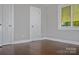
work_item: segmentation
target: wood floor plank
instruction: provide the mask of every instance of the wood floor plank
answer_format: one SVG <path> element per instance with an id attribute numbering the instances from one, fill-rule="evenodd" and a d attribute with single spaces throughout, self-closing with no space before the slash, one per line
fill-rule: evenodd
<path id="1" fill-rule="evenodd" d="M 27 43 L 25 43 L 15 44 L 2 46 L 0 49 L 0 55 L 79 55 L 79 45 L 76 45 L 64 43 L 60 42 L 47 40 L 46 39 L 44 40 L 40 40 Z"/>

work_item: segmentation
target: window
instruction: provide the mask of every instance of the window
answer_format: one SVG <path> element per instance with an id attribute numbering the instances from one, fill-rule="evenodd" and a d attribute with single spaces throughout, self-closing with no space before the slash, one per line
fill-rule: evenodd
<path id="1" fill-rule="evenodd" d="M 73 10 L 73 20 L 72 20 L 74 28 L 75 27 L 79 27 L 79 5 L 73 5 L 72 8 L 73 6 L 72 12 Z"/>
<path id="2" fill-rule="evenodd" d="M 64 29 L 68 30 L 66 29 L 70 30 L 68 29 L 75 30 L 79 30 L 79 5 L 66 5 L 68 6 L 64 5 L 66 6 L 61 6 L 59 10 L 60 10 L 60 14 L 59 12 L 60 16 L 59 15 L 60 20 L 60 24 L 59 25 L 61 26 L 58 26 L 62 29 Z"/>
<path id="3" fill-rule="evenodd" d="M 62 12 L 61 17 L 61 26 L 70 26 L 71 24 L 71 6 L 66 6 L 68 7 L 63 7 L 61 11 Z"/>

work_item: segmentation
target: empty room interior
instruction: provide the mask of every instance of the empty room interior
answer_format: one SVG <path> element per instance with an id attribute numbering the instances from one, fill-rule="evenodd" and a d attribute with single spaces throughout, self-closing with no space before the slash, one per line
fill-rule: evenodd
<path id="1" fill-rule="evenodd" d="M 72 4 L 0 4 L 0 55 L 78 55 L 79 53 L 79 6 L 77 3 L 76 5 Z"/>

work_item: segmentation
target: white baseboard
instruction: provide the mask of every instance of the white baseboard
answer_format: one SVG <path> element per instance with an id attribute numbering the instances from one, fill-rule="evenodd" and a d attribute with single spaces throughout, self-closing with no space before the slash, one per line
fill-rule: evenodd
<path id="1" fill-rule="evenodd" d="M 55 41 L 66 43 L 70 44 L 79 45 L 79 42 L 77 41 L 66 40 L 53 38 L 49 37 L 44 37 L 41 39 L 45 39 Z"/>
<path id="2" fill-rule="evenodd" d="M 28 39 L 24 40 L 16 41 L 7 43 L 0 45 L 0 46 L 10 44 L 14 44 L 25 43 L 34 41 L 43 40 L 47 39 L 48 40 L 56 41 L 65 43 L 72 44 L 79 45 L 79 42 L 75 41 L 65 40 L 52 38 L 50 37 L 44 37 L 42 38 L 38 39 L 40 38 L 36 39 L 34 39 L 30 40 L 32 39 L 26 40 Z"/>
<path id="3" fill-rule="evenodd" d="M 16 44 L 23 43 L 35 41 L 42 40 L 44 39 L 39 38 L 41 39 L 34 39 L 30 40 L 32 39 L 26 40 L 22 40 L 24 41 L 20 40 L 22 41 L 16 41 L 11 44 Z"/>
<path id="4" fill-rule="evenodd" d="M 0 44 L 1 47 L 3 45 L 1 44 Z"/>
<path id="5" fill-rule="evenodd" d="M 35 41 L 40 40 L 44 40 L 42 38 L 38 39 L 40 38 L 36 39 L 29 39 L 17 41 L 5 43 L 6 44 L 1 44 L 0 46 L 4 45 L 13 44 L 25 43 Z"/>

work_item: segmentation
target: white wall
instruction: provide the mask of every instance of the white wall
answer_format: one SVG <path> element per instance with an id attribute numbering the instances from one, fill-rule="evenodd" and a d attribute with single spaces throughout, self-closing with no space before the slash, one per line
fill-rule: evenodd
<path id="1" fill-rule="evenodd" d="M 59 39 L 64 40 L 77 41 L 79 41 L 79 31 L 73 30 L 75 31 L 69 30 L 64 30 L 66 31 L 62 30 L 58 30 L 58 5 L 48 5 L 47 9 L 47 13 L 46 26 L 46 34 L 43 36 L 47 37 Z"/>
<path id="2" fill-rule="evenodd" d="M 14 32 L 14 40 L 17 41 L 24 40 L 28 40 L 29 38 L 29 23 L 28 10 L 28 5 L 23 5 L 19 4 L 21 5 L 18 4 L 16 5 L 14 5 L 14 27 L 15 25 Z"/>
<path id="3" fill-rule="evenodd" d="M 29 22 L 30 23 L 29 21 L 31 20 L 29 19 L 30 17 L 29 13 L 30 14 L 29 12 L 30 8 L 29 10 L 30 6 L 34 6 L 40 8 L 41 8 L 42 12 L 42 16 L 41 19 L 42 27 L 41 25 L 42 29 L 41 27 L 42 34 L 40 35 L 44 36 L 46 32 L 45 33 L 46 29 L 45 27 L 46 25 L 45 20 L 46 22 L 45 18 L 46 20 L 46 11 L 45 6 L 47 5 L 38 5 L 40 4 L 36 5 L 38 4 L 35 5 L 25 4 L 26 5 L 22 4 L 18 4 L 14 5 L 14 41 L 22 41 L 29 40 L 29 36 L 30 26 Z"/>
<path id="4" fill-rule="evenodd" d="M 14 41 L 20 41 L 29 40 L 29 31 L 30 27 L 29 29 L 30 25 L 29 22 L 30 24 L 29 19 L 30 17 L 29 16 L 30 12 L 29 14 L 29 7 L 31 6 L 35 6 L 39 8 L 41 8 L 42 11 L 40 12 L 42 12 L 41 17 L 41 25 L 42 37 L 47 37 L 59 39 L 66 40 L 75 41 L 79 41 L 79 31 L 73 31 L 69 30 L 69 31 L 67 30 L 63 31 L 64 30 L 58 30 L 58 5 L 53 5 L 55 4 L 49 5 L 51 4 L 41 5 L 43 4 L 39 5 L 40 4 L 36 5 L 38 4 L 34 5 L 30 5 L 24 4 L 26 5 L 22 4 L 18 4 L 14 5 Z"/>
<path id="5" fill-rule="evenodd" d="M 30 5 L 24 4 L 26 5 L 22 4 L 17 4 L 15 5 L 14 6 L 14 41 L 20 41 L 29 40 L 29 31 L 30 27 L 29 29 L 30 25 L 29 22 L 30 24 L 29 19 L 30 17 L 29 16 L 30 12 L 29 14 L 29 7 L 31 6 L 35 6 L 39 8 L 41 8 L 42 11 L 40 12 L 42 12 L 41 17 L 41 25 L 42 37 L 49 37 L 58 39 L 67 40 L 75 41 L 79 41 L 79 31 L 70 31 L 72 30 L 66 31 L 58 30 L 58 5 L 53 5 L 55 4 L 49 5 L 51 4 L 41 5 L 37 4 L 39 5 L 35 4 L 37 5 Z"/>

